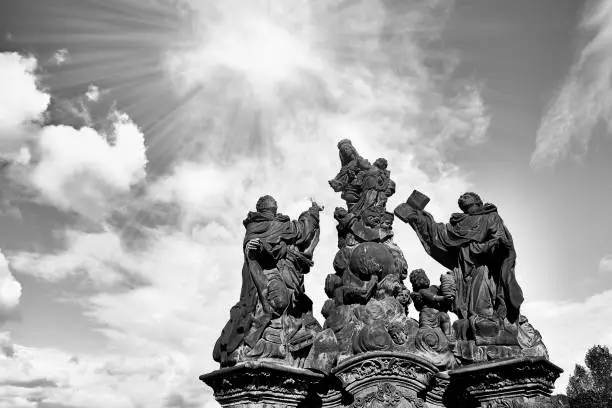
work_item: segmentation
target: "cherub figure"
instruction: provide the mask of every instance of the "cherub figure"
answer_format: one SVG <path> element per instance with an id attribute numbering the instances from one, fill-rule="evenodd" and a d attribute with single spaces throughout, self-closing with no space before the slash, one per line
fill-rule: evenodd
<path id="1" fill-rule="evenodd" d="M 412 271 L 409 278 L 412 285 L 413 291 L 411 295 L 416 309 L 420 312 L 419 317 L 419 327 L 440 328 L 449 339 L 451 335 L 451 325 L 450 318 L 447 312 L 451 299 L 441 295 L 440 289 L 434 285 L 430 285 L 430 281 L 423 269 L 417 269 Z"/>
<path id="2" fill-rule="evenodd" d="M 399 301 L 403 308 L 406 315 L 408 315 L 409 307 L 409 306 L 412 302 L 411 295 L 409 289 L 404 287 L 405 288 L 401 289 L 397 296 L 397 300 Z"/>

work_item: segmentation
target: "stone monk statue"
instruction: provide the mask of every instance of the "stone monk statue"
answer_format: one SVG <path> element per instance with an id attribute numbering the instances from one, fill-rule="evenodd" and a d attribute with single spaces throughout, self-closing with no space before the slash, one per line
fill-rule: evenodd
<path id="1" fill-rule="evenodd" d="M 308 272 L 313 264 L 312 256 L 319 239 L 319 213 L 323 208 L 314 202 L 308 210 L 302 213 L 297 221 L 277 212 L 277 204 L 274 198 L 268 195 L 257 200 L 256 212 L 250 212 L 243 223 L 246 229 L 243 245 L 244 262 L 242 270 L 242 286 L 239 302 L 230 310 L 230 318 L 215 345 L 213 356 L 223 367 L 240 361 L 265 358 L 285 360 L 289 365 L 299 366 L 312 343 L 314 334 L 323 330 L 312 314 L 312 302 L 305 293 L 303 275 Z"/>
<path id="2" fill-rule="evenodd" d="M 516 254 L 511 235 L 493 204 L 484 204 L 476 193 L 464 193 L 457 202 L 462 212 L 453 214 L 448 223 L 437 223 L 429 213 L 423 210 L 424 205 L 419 205 L 418 199 L 428 202 L 428 198 L 415 191 L 416 200 L 410 200 L 396 208 L 395 214 L 414 229 L 427 253 L 444 266 L 454 272 L 457 285 L 457 293 L 453 310 L 464 323 L 463 327 L 458 330 L 467 333 L 471 328 L 472 338 L 483 339 L 490 344 L 509 344 L 516 343 L 516 334 L 502 339 L 506 321 L 512 324 L 518 320 L 523 299 L 523 293 L 515 277 L 515 266 Z M 459 332 L 458 337 L 464 337 Z"/>

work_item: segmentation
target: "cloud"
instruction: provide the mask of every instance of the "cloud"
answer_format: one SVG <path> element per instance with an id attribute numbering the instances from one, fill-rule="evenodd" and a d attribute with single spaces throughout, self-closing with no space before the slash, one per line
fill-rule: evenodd
<path id="1" fill-rule="evenodd" d="M 336 142 L 350 137 L 361 154 L 371 160 L 385 156 L 399 189 L 388 205 L 390 210 L 417 188 L 431 196 L 430 211 L 445 218 L 455 209 L 457 196 L 471 184 L 450 159 L 454 150 L 485 141 L 488 118 L 476 84 L 457 84 L 451 79 L 454 57 L 441 52 L 439 68 L 428 67 L 449 10 L 445 2 L 433 1 L 395 4 L 373 0 L 361 2 L 274 2 L 269 9 L 260 3 L 234 0 L 226 2 L 193 1 L 202 19 L 195 42 L 169 51 L 168 74 L 176 83 L 178 96 L 193 91 L 194 99 L 176 114 L 187 118 L 176 131 L 191 135 L 201 147 L 173 163 L 170 170 L 142 182 L 146 161 L 141 131 L 127 119 L 115 127 L 113 144 L 91 127 L 48 126 L 41 130 L 38 148 L 32 153 L 32 181 L 46 201 L 63 210 L 73 210 L 100 223 L 102 232 L 66 230 L 63 250 L 55 253 L 11 253 L 10 260 L 18 272 L 55 282 L 74 276 L 93 282 L 93 291 L 78 297 L 94 328 L 107 337 L 109 349 L 102 357 L 65 355 L 57 351 L 16 348 L 19 362 L 11 370 L 18 379 L 21 372 L 25 379 L 48 378 L 60 386 L 45 388 L 38 397 L 47 402 L 78 406 L 137 407 L 212 405 L 212 391 L 197 380 L 199 374 L 216 368 L 211 356 L 212 348 L 239 294 L 242 260 L 240 245 L 244 232 L 241 222 L 263 193 L 276 196 L 281 210 L 295 219 L 313 197 L 325 206 L 320 244 L 315 254 L 315 267 L 305 281 L 318 313 L 324 300 L 323 281 L 332 268 L 337 241 L 332 208 L 344 204 L 326 183 L 340 169 Z M 108 216 L 116 206 L 111 197 L 132 192 L 137 184 L 145 193 L 129 195 L 134 201 L 122 215 L 137 224 L 135 213 L 159 205 L 167 210 L 167 220 L 155 228 L 139 224 L 142 235 L 136 243 L 125 238 L 125 230 Z M 443 269 L 428 258 L 410 228 L 399 223 L 395 227 L 398 241 L 411 267 L 426 267 L 434 278 Z M 56 364 L 62 376 L 49 376 L 44 365 Z M 34 395 L 20 388 L 14 398 Z"/>
<path id="2" fill-rule="evenodd" d="M 449 53 L 429 51 L 439 36 L 449 11 L 449 3 L 433 1 L 406 4 L 376 1 L 331 3 L 318 1 L 287 5 L 277 3 L 269 8 L 255 2 L 246 7 L 244 2 L 233 0 L 219 5 L 209 1 L 191 2 L 201 8 L 203 28 L 192 47 L 170 53 L 169 67 L 178 85 L 187 91 L 200 87 L 194 106 L 199 120 L 210 124 L 204 136 L 208 151 L 218 146 L 222 154 L 271 149 L 278 144 L 274 136 L 280 130 L 269 128 L 274 125 L 284 126 L 285 118 L 291 114 L 291 126 L 304 128 L 288 130 L 311 137 L 313 131 L 323 132 L 337 130 L 325 128 L 337 120 L 358 121 L 379 126 L 374 132 L 387 132 L 387 143 L 392 143 L 403 152 L 410 151 L 412 158 L 430 174 L 438 175 L 443 171 L 437 163 L 446 161 L 448 153 L 465 141 L 475 143 L 485 141 L 488 119 L 477 84 L 450 83 L 450 78 L 456 57 Z M 380 136 L 374 135 L 370 138 L 377 142 Z M 321 137 L 339 138 L 338 134 Z M 344 39 L 353 38 L 349 45 Z"/>
<path id="3" fill-rule="evenodd" d="M 2 91 L 0 95 L 0 157 L 12 159 L 20 155 L 24 143 L 31 139 L 32 135 L 28 130 L 32 127 L 34 122 L 40 121 L 50 102 L 50 95 L 40 90 L 36 76 L 37 62 L 34 57 L 27 57 L 14 53 L 0 53 L 0 87 Z"/>
<path id="4" fill-rule="evenodd" d="M 606 323 L 609 319 L 610 306 L 612 302 L 612 291 L 607 291 L 576 302 L 564 301 L 526 301 L 524 311 L 530 321 L 543 335 L 543 340 L 549 351 L 551 361 L 566 370 L 555 385 L 558 393 L 565 393 L 569 377 L 573 372 L 574 365 L 584 362 L 584 357 L 588 349 L 595 344 L 612 344 L 612 330 Z"/>
<path id="5" fill-rule="evenodd" d="M 89 234 L 78 231 L 65 231 L 64 236 L 64 249 L 56 254 L 47 254 L 23 252 L 10 257 L 12 267 L 17 271 L 52 282 L 57 282 L 72 276 L 79 276 L 84 277 L 96 287 L 112 287 L 126 282 L 126 276 L 121 273 L 120 267 L 126 263 L 125 255 L 119 236 L 109 232 L 96 234 Z"/>
<path id="6" fill-rule="evenodd" d="M 145 180 L 147 160 L 144 135 L 125 113 L 113 112 L 105 122 L 112 122 L 108 131 L 87 126 L 78 128 L 64 125 L 44 126 L 41 121 L 47 112 L 51 96 L 41 90 L 36 75 L 37 60 L 33 57 L 24 57 L 15 53 L 1 53 L 0 58 L 0 85 L 5 91 L 0 96 L 0 156 L 21 167 L 13 173 L 17 175 L 13 181 L 33 188 L 38 191 L 43 200 L 65 211 L 75 211 L 94 220 L 103 220 L 117 197 L 130 191 L 131 186 Z M 84 98 L 95 101 L 99 96 L 99 89 L 92 85 Z"/>
<path id="7" fill-rule="evenodd" d="M 22 291 L 21 285 L 14 277 L 9 268 L 9 263 L 0 251 L 0 324 L 10 317 L 19 303 Z"/>
<path id="8" fill-rule="evenodd" d="M 599 265 L 599 271 L 602 272 L 608 273 L 612 272 L 612 254 L 607 254 L 609 255 L 606 255 L 600 260 Z"/>
<path id="9" fill-rule="evenodd" d="M 612 42 L 612 4 L 605 0 L 598 0 L 591 3 L 590 7 L 586 9 L 582 18 L 581 27 L 591 38 L 578 54 L 564 83 L 561 87 L 558 95 L 543 118 L 536 138 L 536 147 L 531 160 L 532 167 L 536 168 L 551 167 L 569 156 L 580 157 L 585 154 L 598 124 L 603 123 L 609 133 L 612 129 L 612 57 L 609 52 Z"/>
<path id="10" fill-rule="evenodd" d="M 99 100 L 101 94 L 100 90 L 96 85 L 90 84 L 87 91 L 85 95 L 88 100 L 94 102 Z"/>
<path id="11" fill-rule="evenodd" d="M 0 350 L 1 352 L 0 356 L 2 357 L 6 357 L 10 358 L 13 357 L 14 353 L 14 346 L 11 340 L 10 335 L 8 332 L 0 332 Z"/>
<path id="12" fill-rule="evenodd" d="M 37 348 L 14 345 L 14 353 L 10 356 L 0 357 L 3 369 L 0 375 L 0 407 L 39 407 L 42 402 L 45 406 L 92 407 L 134 408 L 136 406 L 126 395 L 125 372 L 138 365 L 142 368 L 140 379 L 131 378 L 131 384 L 144 390 L 143 381 L 158 381 L 157 386 L 165 380 L 164 368 L 171 369 L 162 357 L 156 362 L 147 361 L 141 358 L 128 357 L 106 352 L 105 356 L 86 355 L 77 361 L 68 353 L 53 348 Z M 155 397 L 151 395 L 147 398 L 142 401 L 153 407 Z"/>
<path id="13" fill-rule="evenodd" d="M 62 65 L 69 61 L 70 57 L 69 53 L 67 49 L 63 48 L 56 51 L 53 55 L 51 59 L 51 62 L 56 65 Z"/>
<path id="14" fill-rule="evenodd" d="M 109 204 L 116 195 L 129 192 L 131 187 L 144 179 L 146 175 L 145 169 L 147 162 L 144 136 L 138 127 L 125 114 L 118 114 L 114 119 L 112 134 L 106 135 L 88 127 L 76 128 L 61 125 L 44 127 L 40 133 L 37 146 L 39 159 L 31 172 L 30 181 L 47 201 L 64 210 L 74 210 L 93 219 L 103 219 Z"/>

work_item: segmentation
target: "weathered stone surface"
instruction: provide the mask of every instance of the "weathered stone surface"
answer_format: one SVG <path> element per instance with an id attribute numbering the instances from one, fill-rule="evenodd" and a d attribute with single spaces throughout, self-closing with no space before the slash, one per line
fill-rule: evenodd
<path id="1" fill-rule="evenodd" d="M 485 407 L 490 408 L 513 407 L 517 404 L 528 404 L 537 398 L 550 396 L 554 388 L 554 383 L 563 370 L 543 357 L 525 357 L 516 359 L 505 360 L 473 365 L 449 371 L 450 384 L 444 396 L 446 407 Z"/>
<path id="2" fill-rule="evenodd" d="M 395 216 L 386 210 L 387 199 L 395 193 L 395 184 L 391 179 L 386 160 L 379 158 L 372 164 L 360 155 L 350 141 L 345 139 L 338 143 L 341 169 L 334 179 L 329 181 L 330 186 L 346 201 L 347 208 L 337 207 L 333 215 L 338 223 L 338 250 L 333 263 L 335 273 L 327 276 L 325 287 L 325 292 L 330 299 L 321 310 L 325 318 L 324 328 L 331 328 L 337 337 L 340 350 L 339 361 L 360 353 L 385 350 L 414 349 L 414 322 L 407 317 L 407 306 L 412 301 L 404 282 L 407 276 L 407 264 L 401 250 L 393 241 L 392 224 Z"/>
<path id="3" fill-rule="evenodd" d="M 302 368 L 309 362 L 321 363 L 325 359 L 310 356 L 311 349 L 323 329 L 312 313 L 312 302 L 305 292 L 304 277 L 313 265 L 312 257 L 319 240 L 319 214 L 323 208 L 313 202 L 311 207 L 294 220 L 277 212 L 277 202 L 272 196 L 263 196 L 257 202 L 255 212 L 250 212 L 243 222 L 246 232 L 242 247 L 244 258 L 240 299 L 230 311 L 230 318 L 215 345 L 212 357 L 223 367 L 246 361 L 272 359 L 281 364 Z M 320 369 L 328 363 L 315 367 Z"/>
<path id="4" fill-rule="evenodd" d="M 223 408 L 270 408 L 293 407 L 316 407 L 322 405 L 322 400 L 317 391 L 325 377 L 324 375 L 303 369 L 289 367 L 267 362 L 257 361 L 248 361 L 232 367 L 225 368 L 200 376 L 200 380 L 204 382 L 213 389 L 215 398 Z"/>
<path id="5" fill-rule="evenodd" d="M 432 378 L 430 382 L 428 391 L 426 395 L 426 400 L 428 407 L 432 408 L 437 407 L 445 407 L 444 400 L 444 396 L 446 391 L 449 386 L 450 382 L 449 376 L 447 372 L 439 372 Z"/>
<path id="6" fill-rule="evenodd" d="M 378 384 L 375 390 L 363 396 L 357 397 L 354 402 L 350 405 L 350 408 L 421 408 L 425 406 L 424 401 L 413 391 L 407 391 L 394 385 L 393 383 L 384 382 L 379 384 Z"/>
<path id="7" fill-rule="evenodd" d="M 421 407 L 424 402 L 423 397 L 432 377 L 438 371 L 433 365 L 424 359 L 412 354 L 392 352 L 369 352 L 355 356 L 340 363 L 332 372 L 340 381 L 344 390 L 355 398 L 351 407 L 373 407 L 384 406 L 387 401 L 390 407 Z"/>
<path id="8" fill-rule="evenodd" d="M 425 271 L 421 269 L 416 269 L 409 274 L 413 290 L 411 294 L 415 307 L 419 313 L 419 327 L 415 339 L 415 352 L 429 361 L 442 370 L 453 368 L 460 363 L 450 349 L 454 344 L 454 338 L 452 334 L 450 319 L 448 312 L 454 299 L 456 292 L 451 290 L 454 280 L 448 278 L 444 279 L 446 294 L 437 286 L 431 285 Z"/>
<path id="9" fill-rule="evenodd" d="M 425 195 L 415 190 L 406 202 L 395 209 L 394 214 L 413 228 L 427 253 L 450 272 L 442 276 L 440 289 L 420 289 L 419 293 L 424 291 L 431 292 L 430 299 L 443 298 L 450 304 L 448 309 L 460 317 L 453 325 L 452 342 L 456 342 L 455 353 L 459 364 L 477 363 L 497 358 L 520 356 L 548 356 L 540 335 L 519 312 L 524 297 L 515 275 L 516 253 L 511 235 L 493 204 L 483 203 L 478 195 L 470 192 L 459 196 L 458 204 L 462 212 L 453 214 L 448 223 L 438 223 L 424 208 L 429 201 Z M 443 310 L 444 306 L 442 301 L 437 310 Z M 498 346 L 491 348 L 482 348 L 485 346 Z"/>
<path id="10" fill-rule="evenodd" d="M 312 254 L 318 243 L 320 206 L 315 203 L 295 221 L 276 212 L 276 201 L 270 196 L 262 197 L 245 221 L 243 285 L 239 302 L 234 306 L 213 354 L 222 368 L 199 378 L 213 389 L 216 400 L 224 407 L 237 408 L 305 407 L 322 408 L 530 408 L 545 404 L 562 370 L 550 362 L 540 334 L 520 312 L 523 295 L 514 275 L 515 252 L 511 236 L 493 204 L 484 204 L 474 192 L 462 195 L 458 202 L 462 213 L 453 214 L 449 223 L 436 223 L 424 209 L 430 198 L 416 190 L 394 213 L 412 226 L 428 254 L 444 266 L 439 285 L 431 284 L 424 270 L 416 269 L 410 274 L 411 291 L 404 285 L 409 268 L 400 248 L 393 241 L 393 214 L 386 210 L 387 199 L 396 191 L 384 158 L 371 164 L 359 155 L 349 139 L 338 143 L 341 165 L 338 175 L 328 183 L 346 202 L 346 208 L 335 208 L 339 249 L 333 261 L 334 273 L 327 276 L 324 289 L 328 297 L 321 312 L 326 320 L 322 328 L 313 316 L 311 300 L 306 296 L 303 277 L 313 267 Z M 419 312 L 418 321 L 407 315 L 411 301 Z M 454 313 L 460 318 L 451 325 L 448 312 Z"/>

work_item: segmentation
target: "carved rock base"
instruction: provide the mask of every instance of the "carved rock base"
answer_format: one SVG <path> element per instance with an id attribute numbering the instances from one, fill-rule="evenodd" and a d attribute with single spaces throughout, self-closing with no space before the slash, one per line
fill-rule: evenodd
<path id="1" fill-rule="evenodd" d="M 324 377 L 324 375 L 303 369 L 289 367 L 267 362 L 258 361 L 242 363 L 232 367 L 221 369 L 198 377 L 213 389 L 215 398 L 222 407 L 235 408 L 270 408 L 293 407 L 314 407 L 322 405 L 320 397 L 316 391 Z"/>
<path id="2" fill-rule="evenodd" d="M 562 370 L 543 357 L 526 357 L 476 364 L 440 373 L 433 364 L 414 354 L 382 351 L 363 353 L 342 361 L 328 376 L 303 369 L 283 366 L 269 362 L 248 362 L 200 376 L 201 380 L 213 388 L 215 397 L 222 407 L 245 408 L 308 407 L 315 408 L 508 408 L 524 408 L 545 407 Z"/>
<path id="3" fill-rule="evenodd" d="M 444 399 L 445 393 L 449 386 L 450 382 L 449 376 L 447 372 L 439 372 L 431 379 L 429 387 L 426 396 L 427 407 L 430 408 L 445 407 Z"/>
<path id="4" fill-rule="evenodd" d="M 340 381 L 344 390 L 353 397 L 349 405 L 352 408 L 419 408 L 424 407 L 425 394 L 432 377 L 437 370 L 431 363 L 412 354 L 389 352 L 371 352 L 358 355 L 342 362 L 332 372 Z"/>
<path id="5" fill-rule="evenodd" d="M 450 383 L 443 397 L 445 407 L 488 408 L 525 408 L 535 406 L 536 401 L 540 401 L 550 396 L 554 388 L 554 383 L 563 370 L 543 357 L 526 357 L 515 359 L 503 360 L 490 363 L 478 364 L 454 370 L 449 372 Z"/>

